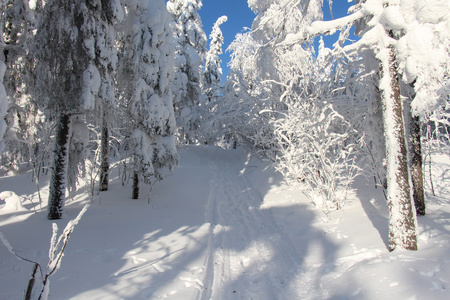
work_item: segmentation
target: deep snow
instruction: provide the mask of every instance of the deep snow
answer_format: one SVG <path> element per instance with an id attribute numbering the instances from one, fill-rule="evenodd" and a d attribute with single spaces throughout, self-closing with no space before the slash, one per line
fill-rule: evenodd
<path id="1" fill-rule="evenodd" d="M 331 213 L 329 218 L 300 190 L 294 190 L 283 185 L 279 176 L 267 164 L 249 156 L 242 150 L 225 150 L 215 147 L 190 146 L 179 148 L 180 164 L 163 182 L 155 184 L 148 202 L 144 186 L 141 200 L 130 200 L 131 185 L 122 187 L 114 167 L 110 190 L 99 194 L 72 233 L 59 270 L 51 278 L 50 299 L 447 299 L 450 286 L 450 164 L 447 156 L 435 154 L 433 167 L 436 196 L 427 193 L 427 215 L 419 218 L 419 252 L 395 251 L 391 254 L 387 249 L 388 225 L 386 204 L 381 191 L 362 178 L 356 182 L 343 210 Z M 24 257 L 47 264 L 52 222 L 46 219 L 46 209 L 35 214 L 30 200 L 25 200 L 22 205 L 29 210 L 15 211 L 0 201 L 0 228 L 15 250 Z M 32 268 L 31 264 L 18 260 L 0 243 L 0 299 L 22 299 Z M 30 173 L 0 177 L 0 192 L 12 191 L 24 198 L 31 196 L 34 204 L 39 200 Z M 75 218 L 89 198 L 81 189 L 73 199 L 67 201 L 64 219 L 56 222 L 62 230 L 68 221 Z M 47 186 L 41 189 L 43 199 L 47 198 Z"/>

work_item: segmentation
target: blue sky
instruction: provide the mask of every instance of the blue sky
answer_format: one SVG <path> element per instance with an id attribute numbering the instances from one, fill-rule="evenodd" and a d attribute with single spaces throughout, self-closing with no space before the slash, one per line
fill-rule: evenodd
<path id="1" fill-rule="evenodd" d="M 250 28 L 255 15 L 247 5 L 247 0 L 203 0 L 203 7 L 199 12 L 202 19 L 203 28 L 208 38 L 212 28 L 212 27 L 218 18 L 224 15 L 228 16 L 228 21 L 220 26 L 224 35 L 224 45 L 223 49 L 225 53 L 220 57 L 223 61 L 222 66 L 224 73 L 224 78 L 228 71 L 228 67 L 226 66 L 229 60 L 229 53 L 225 51 L 232 41 L 233 41 L 236 34 L 243 31 L 245 26 L 246 27 Z M 333 9 L 334 19 L 343 16 L 347 13 L 347 8 L 354 3 L 348 3 L 347 0 L 334 0 Z M 337 37 L 325 37 L 324 39 L 327 46 L 331 47 Z M 328 7 L 328 2 L 324 1 L 325 20 L 331 19 Z"/>

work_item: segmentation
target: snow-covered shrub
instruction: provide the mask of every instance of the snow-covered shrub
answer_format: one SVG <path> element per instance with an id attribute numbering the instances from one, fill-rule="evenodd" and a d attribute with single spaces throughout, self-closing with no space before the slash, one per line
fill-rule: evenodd
<path id="1" fill-rule="evenodd" d="M 355 140 L 357 133 L 344 117 L 335 110 L 331 104 L 322 101 L 313 103 L 309 102 L 291 104 L 283 118 L 274 121 L 275 131 L 279 152 L 275 165 L 276 169 L 282 173 L 287 183 L 291 184 L 306 183 L 310 190 L 311 196 L 318 206 L 327 211 L 341 208 L 345 198 L 345 192 L 354 179 L 360 172 L 357 162 L 358 157 L 356 153 L 360 147 Z"/>

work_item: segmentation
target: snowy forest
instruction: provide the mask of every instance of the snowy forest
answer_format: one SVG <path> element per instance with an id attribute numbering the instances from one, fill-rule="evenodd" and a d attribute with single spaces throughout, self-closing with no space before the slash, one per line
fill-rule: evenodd
<path id="1" fill-rule="evenodd" d="M 407 299 L 445 299 L 450 285 L 450 4 L 449 0 L 353 0 L 346 16 L 324 20 L 324 11 L 332 14 L 333 0 L 247 0 L 255 16 L 251 28 L 241 30 L 226 50 L 221 26 L 230 20 L 222 15 L 211 28 L 204 28 L 199 14 L 203 0 L 0 0 L 0 299 L 372 299 L 392 297 Z M 229 72 L 224 80 L 222 56 L 230 55 Z M 332 35 L 335 44 L 326 46 L 322 37 Z M 58 225 L 66 227 L 59 235 Z"/>

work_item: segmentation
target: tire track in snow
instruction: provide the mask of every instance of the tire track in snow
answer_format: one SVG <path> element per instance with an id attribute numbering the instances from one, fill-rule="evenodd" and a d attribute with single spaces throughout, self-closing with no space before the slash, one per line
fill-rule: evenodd
<path id="1" fill-rule="evenodd" d="M 264 199 L 257 190 L 253 189 L 244 172 L 240 172 L 238 168 L 225 161 L 217 162 L 211 161 L 211 167 L 215 173 L 210 182 L 210 193 L 206 213 L 206 219 L 210 224 L 207 256 L 205 260 L 205 273 L 204 288 L 201 299 L 282 299 L 289 294 L 289 284 L 298 272 L 303 258 L 299 258 L 288 238 L 275 223 L 271 211 L 259 209 Z"/>

